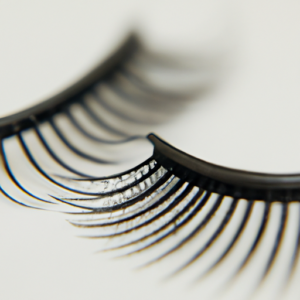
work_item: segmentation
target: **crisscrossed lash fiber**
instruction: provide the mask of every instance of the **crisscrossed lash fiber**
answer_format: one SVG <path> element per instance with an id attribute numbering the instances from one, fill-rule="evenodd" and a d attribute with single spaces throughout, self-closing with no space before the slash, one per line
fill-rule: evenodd
<path id="1" fill-rule="evenodd" d="M 60 201 L 77 207 L 91 209 L 95 211 L 99 211 L 104 212 L 122 209 L 126 207 L 136 203 L 142 200 L 161 185 L 167 181 L 173 175 L 168 172 L 162 171 L 158 170 L 157 172 L 150 176 L 147 180 L 153 177 L 155 178 L 154 183 L 150 182 L 145 188 L 145 192 L 140 188 L 140 184 L 134 188 L 130 188 L 120 193 L 115 192 L 112 196 L 89 199 L 70 199 L 66 200 L 56 197 L 52 196 Z M 80 201 L 81 204 L 76 204 Z M 98 203 L 95 201 L 99 199 Z M 75 201 L 75 203 L 70 201 Z M 86 202 L 87 204 L 83 204 Z"/>

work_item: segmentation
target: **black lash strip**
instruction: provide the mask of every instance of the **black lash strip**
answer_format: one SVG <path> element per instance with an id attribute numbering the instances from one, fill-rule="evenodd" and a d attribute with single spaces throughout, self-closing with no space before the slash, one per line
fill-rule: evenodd
<path id="1" fill-rule="evenodd" d="M 134 123 L 137 119 L 113 108 L 95 95 L 95 88 L 107 83 L 119 97 L 131 104 L 137 104 L 137 98 L 126 91 L 114 81 L 115 74 L 122 74 L 132 85 L 153 97 L 163 95 L 166 101 L 172 99 L 171 95 L 152 86 L 125 67 L 135 54 L 141 50 L 136 37 L 131 36 L 120 49 L 105 62 L 76 84 L 58 95 L 32 108 L 0 120 L 2 182 L 0 190 L 4 196 L 18 204 L 39 209 L 52 209 L 67 213 L 73 218 L 70 223 L 89 232 L 88 237 L 98 239 L 109 239 L 115 243 L 104 251 L 123 251 L 121 255 L 125 256 L 145 252 L 167 240 L 175 233 L 182 231 L 194 222 L 198 222 L 180 241 L 144 264 L 154 264 L 175 253 L 180 249 L 189 245 L 208 225 L 219 210 L 226 197 L 231 199 L 231 203 L 220 223 L 204 244 L 191 257 L 187 257 L 185 263 L 177 266 L 175 273 L 187 269 L 211 248 L 221 237 L 231 221 L 238 205 L 243 201 L 248 201 L 240 223 L 232 237 L 212 265 L 198 276 L 202 277 L 213 272 L 229 255 L 243 235 L 251 217 L 255 203 L 264 202 L 264 210 L 259 229 L 249 249 L 236 270 L 229 270 L 234 274 L 228 281 L 237 276 L 250 262 L 265 235 L 273 203 L 279 203 L 281 207 L 281 215 L 273 245 L 262 274 L 255 274 L 263 281 L 272 270 L 286 232 L 289 206 L 300 200 L 300 174 L 275 175 L 249 172 L 226 168 L 212 164 L 191 156 L 173 147 L 152 133 L 147 136 L 127 133 L 122 127 L 113 126 L 100 117 L 86 102 L 86 95 L 94 95 L 94 100 L 117 118 L 121 118 Z M 147 140 L 153 143 L 153 155 L 135 167 L 115 175 L 105 177 L 88 175 L 89 167 L 81 169 L 80 165 L 70 166 L 59 154 L 50 136 L 42 132 L 42 126 L 46 123 L 70 154 L 85 164 L 113 165 L 119 162 L 89 155 L 76 147 L 76 135 L 71 142 L 56 123 L 55 117 L 61 114 L 67 118 L 78 134 L 108 150 L 129 144 L 130 152 L 138 152 L 138 148 L 130 143 Z M 15 154 L 6 149 L 9 142 L 14 142 L 19 152 L 18 158 L 30 165 L 29 180 L 40 177 L 44 180 L 41 188 L 32 190 L 13 165 L 12 158 Z M 40 164 L 26 138 L 26 134 L 32 132 L 45 156 L 58 167 L 50 172 Z M 82 126 L 70 109 L 75 103 L 95 126 L 106 133 L 106 137 L 99 137 Z M 298 223 L 298 234 L 295 242 L 293 255 L 290 259 L 290 267 L 286 277 L 288 281 L 298 258 L 300 230 Z M 214 201 L 208 210 L 209 201 Z M 60 170 L 64 170 L 65 174 L 60 174 Z M 202 219 L 197 221 L 201 213 Z"/>

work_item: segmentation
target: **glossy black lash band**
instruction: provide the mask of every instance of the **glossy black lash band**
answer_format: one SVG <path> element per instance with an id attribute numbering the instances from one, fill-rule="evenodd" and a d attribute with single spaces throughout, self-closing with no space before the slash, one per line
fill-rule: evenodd
<path id="1" fill-rule="evenodd" d="M 278 201 L 283 202 L 300 201 L 300 174 L 272 174 L 251 172 L 228 168 L 213 164 L 194 157 L 183 152 L 170 145 L 154 134 L 149 134 L 148 139 L 154 144 L 154 153 L 153 158 L 165 168 L 180 178 L 184 176 L 187 178 L 186 181 L 195 181 L 195 185 L 206 190 L 223 195 L 251 200 Z"/>

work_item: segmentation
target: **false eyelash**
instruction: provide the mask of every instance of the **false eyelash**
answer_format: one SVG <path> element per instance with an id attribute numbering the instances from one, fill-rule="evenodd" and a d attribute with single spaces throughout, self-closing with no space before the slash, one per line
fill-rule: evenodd
<path id="1" fill-rule="evenodd" d="M 256 231 L 243 254 L 226 272 L 226 276 L 221 278 L 219 286 L 226 286 L 247 267 L 268 235 L 271 221 L 275 218 L 276 229 L 263 268 L 253 275 L 263 282 L 272 269 L 280 253 L 288 227 L 290 212 L 300 199 L 299 175 L 271 175 L 245 172 L 223 168 L 202 161 L 179 151 L 152 134 L 145 136 L 152 124 L 171 117 L 169 113 L 180 109 L 183 101 L 192 98 L 196 90 L 191 87 L 176 92 L 155 83 L 155 79 L 148 74 L 145 65 L 150 64 L 152 68 L 175 68 L 180 75 L 182 68 L 153 56 L 140 48 L 135 38 L 130 38 L 112 58 L 76 85 L 55 98 L 24 112 L 0 120 L 1 134 L 0 189 L 3 195 L 14 202 L 31 208 L 52 210 L 67 213 L 69 222 L 83 232 L 83 236 L 102 242 L 102 251 L 115 253 L 122 257 L 141 256 L 141 266 L 150 266 L 176 255 L 176 261 L 170 274 L 178 274 L 195 265 L 222 239 L 226 242 L 217 253 L 192 274 L 202 279 L 210 274 L 215 275 L 218 269 L 228 258 L 246 234 L 249 224 L 257 224 Z M 298 206 L 298 215 L 294 217 L 298 223 L 286 272 L 286 278 L 290 278 L 297 261 L 300 242 L 300 211 Z M 188 254 L 180 255 L 182 249 L 188 249 Z M 140 117 L 145 115 L 144 107 L 148 108 L 146 118 Z M 108 176 L 113 170 L 115 175 Z M 199 245 L 192 244 L 199 240 Z"/>
<path id="2" fill-rule="evenodd" d="M 135 37 L 130 37 L 126 43 L 103 65 L 99 67 L 75 86 L 53 99 L 29 110 L 1 120 L 2 136 L 1 146 L 3 173 L 11 182 L 31 199 L 26 198 L 29 206 L 39 207 L 31 198 L 38 200 L 45 203 L 61 203 L 67 199 L 76 199 L 80 204 L 80 195 L 86 199 L 104 194 L 109 197 L 113 191 L 101 191 L 101 185 L 119 180 L 118 176 L 113 176 L 118 179 L 98 178 L 101 173 L 105 176 L 113 170 L 111 165 L 115 166 L 117 170 L 128 170 L 137 183 L 143 179 L 147 173 L 151 175 L 159 169 L 155 166 L 146 172 L 144 165 L 141 178 L 137 178 L 142 171 L 138 170 L 139 166 L 129 169 L 127 165 L 136 166 L 135 161 L 140 161 L 146 155 L 141 150 L 141 144 L 147 143 L 145 151 L 148 158 L 152 148 L 145 139 L 145 135 L 126 133 L 122 122 L 120 124 L 120 115 L 117 111 L 109 109 L 107 105 L 103 105 L 104 99 L 98 91 L 104 86 L 108 86 L 118 94 L 129 101 L 135 98 L 134 104 L 136 104 L 135 92 L 143 96 L 150 103 L 155 99 L 156 111 L 151 114 L 155 116 L 160 107 L 158 99 L 170 108 L 178 106 L 172 105 L 174 93 L 167 88 L 157 87 L 154 80 L 147 82 L 147 72 L 142 67 L 150 58 L 152 66 L 159 59 L 159 69 L 163 60 L 158 57 L 153 57 L 141 48 Z M 37 180 L 45 187 L 35 195 L 29 187 L 30 181 L 25 184 L 24 179 L 17 173 L 21 170 L 26 169 L 32 178 L 31 182 Z M 14 156 L 22 157 L 22 164 L 26 164 L 26 168 L 13 167 Z M 60 194 L 48 192 L 46 183 L 41 181 L 40 176 L 51 183 L 51 189 L 59 188 Z M 126 91 L 127 85 L 119 84 L 118 76 L 123 76 L 123 80 L 127 79 L 134 91 Z M 120 192 L 125 189 L 125 182 L 131 179 L 123 180 L 116 185 L 121 186 Z M 137 111 L 131 114 L 127 110 L 126 122 L 130 121 Z M 96 155 L 88 152 L 97 145 Z M 187 94 L 183 93 L 176 98 L 185 99 Z M 101 155 L 102 151 L 104 156 L 113 156 L 112 160 Z M 105 119 L 106 114 L 110 114 L 110 119 Z M 120 103 L 120 99 L 116 99 L 117 107 Z M 130 74 L 130 78 L 126 79 L 126 74 Z M 56 170 L 48 173 L 47 168 L 51 170 Z M 132 121 L 134 127 L 137 121 Z M 119 176 L 126 177 L 126 173 Z M 131 150 L 135 149 L 133 156 Z M 131 164 L 132 156 L 135 158 Z M 165 112 L 166 118 L 169 112 Z"/>

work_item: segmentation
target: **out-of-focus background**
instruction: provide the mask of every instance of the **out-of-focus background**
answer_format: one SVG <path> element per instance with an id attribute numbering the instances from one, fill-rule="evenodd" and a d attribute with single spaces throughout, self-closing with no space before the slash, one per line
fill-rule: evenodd
<path id="1" fill-rule="evenodd" d="M 300 75 L 300 21 L 299 17 L 300 5 L 297 1 L 233 1 L 137 1 L 132 0 L 98 1 L 72 1 L 68 0 L 52 1 L 0 1 L 0 117 L 5 116 L 35 104 L 60 91 L 78 79 L 95 65 L 105 59 L 132 30 L 137 31 L 148 48 L 155 52 L 196 59 L 206 63 L 213 71 L 214 76 L 209 78 L 210 90 L 188 104 L 185 110 L 175 118 L 153 129 L 157 134 L 184 151 L 211 162 L 235 168 L 266 172 L 300 172 L 300 144 L 297 133 L 300 126 L 300 86 L 298 82 Z M 102 254 L 92 254 L 95 250 L 95 243 L 75 237 L 70 226 L 61 215 L 22 208 L 0 197 L 0 235 L 1 239 L 0 258 L 0 299 L 128 299 L 200 299 L 202 290 L 182 284 L 162 281 L 155 270 L 131 271 L 130 260 L 108 260 Z M 291 287 L 290 297 L 294 293 Z"/>

